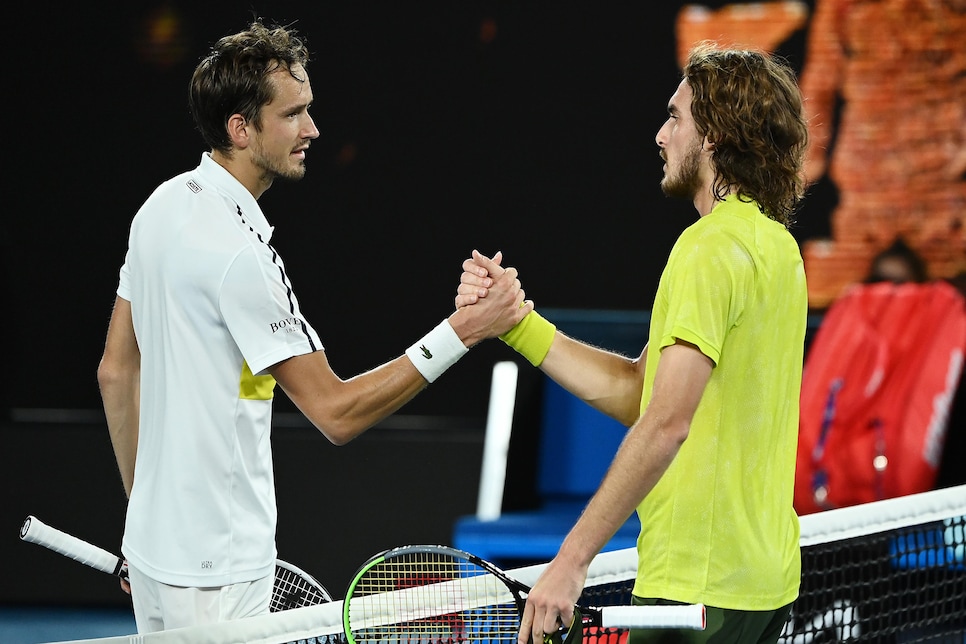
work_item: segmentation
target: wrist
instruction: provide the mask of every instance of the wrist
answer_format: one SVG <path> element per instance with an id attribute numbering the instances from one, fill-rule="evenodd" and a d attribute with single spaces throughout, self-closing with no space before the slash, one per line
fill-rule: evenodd
<path id="1" fill-rule="evenodd" d="M 468 350 L 451 325 L 448 320 L 443 320 L 440 324 L 407 349 L 405 353 L 416 368 L 429 383 L 433 382 L 451 366 L 457 362 Z"/>
<path id="2" fill-rule="evenodd" d="M 556 333 L 556 326 L 541 316 L 535 311 L 531 311 L 515 327 L 498 337 L 523 356 L 534 366 L 539 367 L 547 355 Z"/>

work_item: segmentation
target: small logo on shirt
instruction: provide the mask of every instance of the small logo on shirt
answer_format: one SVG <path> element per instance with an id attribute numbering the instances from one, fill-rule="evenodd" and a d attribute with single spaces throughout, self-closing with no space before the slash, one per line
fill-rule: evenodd
<path id="1" fill-rule="evenodd" d="M 203 189 L 197 183 L 190 179 L 186 184 L 189 189 L 194 193 L 200 193 Z"/>
<path id="2" fill-rule="evenodd" d="M 420 349 L 424 358 L 428 359 L 432 359 L 433 355 L 432 354 L 425 345 L 420 345 Z"/>
<path id="3" fill-rule="evenodd" d="M 213 567 L 213 562 L 209 560 L 203 560 L 201 563 L 201 569 L 205 570 L 212 569 Z"/>
<path id="4" fill-rule="evenodd" d="M 300 329 L 302 325 L 302 321 L 296 317 L 292 317 L 290 318 L 286 318 L 270 324 L 271 331 L 273 334 L 280 331 L 283 331 L 287 333 L 291 333 Z"/>

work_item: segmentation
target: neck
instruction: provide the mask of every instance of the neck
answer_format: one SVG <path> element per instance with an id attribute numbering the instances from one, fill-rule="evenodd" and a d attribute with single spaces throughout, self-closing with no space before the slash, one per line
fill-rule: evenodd
<path id="1" fill-rule="evenodd" d="M 244 150 L 240 150 L 236 148 L 231 156 L 215 149 L 211 153 L 212 159 L 222 166 L 252 194 L 256 200 L 271 186 L 271 180 L 266 181 L 264 173 L 260 172 L 254 165 L 250 163 Z"/>
<path id="2" fill-rule="evenodd" d="M 695 198 L 693 202 L 694 206 L 698 213 L 699 217 L 703 217 L 710 213 L 718 201 L 710 191 L 701 191 Z"/>
<path id="3" fill-rule="evenodd" d="M 700 217 L 704 217 L 712 211 L 716 205 L 722 201 L 716 195 L 713 186 L 713 181 L 704 181 L 701 189 L 697 191 L 694 199 L 693 204 Z M 727 194 L 723 196 L 726 197 L 735 192 L 733 190 Z"/>

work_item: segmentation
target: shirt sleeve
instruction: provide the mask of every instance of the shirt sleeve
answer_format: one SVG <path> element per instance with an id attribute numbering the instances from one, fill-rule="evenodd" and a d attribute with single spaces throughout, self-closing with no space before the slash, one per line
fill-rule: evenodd
<path id="1" fill-rule="evenodd" d="M 679 339 L 693 344 L 715 363 L 719 361 L 728 330 L 740 323 L 746 295 L 754 284 L 754 265 L 750 254 L 736 239 L 711 227 L 706 227 L 682 236 L 672 256 L 669 272 L 668 313 L 659 349 L 669 346 Z"/>
<path id="2" fill-rule="evenodd" d="M 318 335 L 304 317 L 280 259 L 274 252 L 267 252 L 263 258 L 255 248 L 247 248 L 239 254 L 228 269 L 220 291 L 219 306 L 224 320 L 241 353 L 254 375 L 261 375 L 271 366 L 288 358 L 324 349 Z"/>
<path id="3" fill-rule="evenodd" d="M 119 273 L 119 279 L 116 294 L 120 297 L 128 301 L 131 301 L 132 296 L 130 265 L 130 250 L 128 250 L 125 257 L 125 261 L 121 267 Z"/>

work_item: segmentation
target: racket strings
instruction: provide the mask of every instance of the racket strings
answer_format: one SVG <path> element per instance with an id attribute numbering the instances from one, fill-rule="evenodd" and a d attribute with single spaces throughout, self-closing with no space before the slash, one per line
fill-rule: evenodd
<path id="1" fill-rule="evenodd" d="M 356 583 L 348 609 L 353 639 L 357 642 L 398 642 L 408 644 L 449 644 L 459 642 L 515 642 L 520 623 L 516 599 L 504 584 L 474 563 L 445 554 L 432 552 L 415 552 L 388 559 L 370 568 Z"/>
<path id="2" fill-rule="evenodd" d="M 281 566 L 276 566 L 275 579 L 270 607 L 270 612 L 275 612 L 325 603 L 331 600 L 330 596 L 316 584 L 302 576 Z"/>

